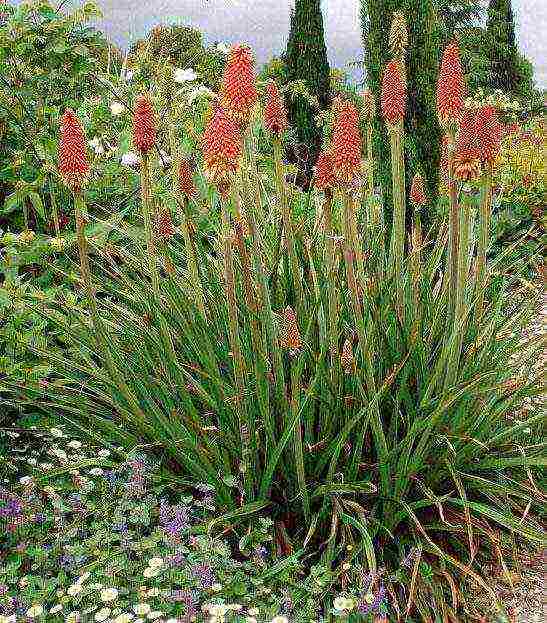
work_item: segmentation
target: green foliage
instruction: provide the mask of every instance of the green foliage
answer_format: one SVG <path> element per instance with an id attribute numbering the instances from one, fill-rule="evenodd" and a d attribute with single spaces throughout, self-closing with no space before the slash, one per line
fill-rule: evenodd
<path id="1" fill-rule="evenodd" d="M 68 106 L 76 107 L 83 98 L 97 91 L 93 78 L 97 71 L 97 55 L 108 46 L 103 37 L 85 25 L 100 13 L 94 3 L 88 2 L 70 12 L 58 12 L 47 0 L 4 7 L 5 17 L 0 24 L 0 224 L 3 228 L 8 222 L 17 227 L 38 225 L 39 230 L 51 225 L 54 199 L 49 194 L 58 191 L 53 166 L 56 156 L 56 137 L 60 113 Z"/>
<path id="2" fill-rule="evenodd" d="M 319 0 L 296 0 L 294 10 L 291 15 L 291 26 L 284 60 L 287 68 L 287 77 L 290 82 L 303 81 L 310 95 L 317 99 L 320 109 L 324 109 L 328 106 L 330 99 L 329 87 L 330 71 L 324 38 L 323 19 Z M 301 168 L 308 179 L 321 147 L 321 132 L 314 119 L 319 111 L 313 108 L 307 99 L 298 97 L 291 100 L 288 108 L 291 125 L 296 129 L 297 139 L 304 146 L 308 153 L 307 160 Z"/>
<path id="3" fill-rule="evenodd" d="M 0 384 L 8 397 L 55 412 L 114 445 L 153 444 L 172 467 L 176 478 L 213 486 L 220 512 L 211 526 L 242 525 L 261 513 L 287 527 L 283 542 L 319 546 L 326 569 L 342 558 L 348 541 L 353 547 L 348 563 L 358 559 L 374 577 L 382 565 L 391 571 L 385 582 L 393 589 L 412 580 L 397 568 L 410 550 L 425 561 L 414 578 L 417 606 L 427 614 L 434 594 L 440 600 L 447 573 L 465 583 L 471 575 L 486 590 L 476 562 L 490 553 L 490 535 L 514 533 L 534 542 L 543 538 L 535 519 L 535 491 L 528 480 L 546 463 L 543 449 L 534 442 L 541 416 L 528 412 L 515 422 L 510 415 L 522 399 L 538 391 L 531 364 L 537 356 L 533 345 L 522 346 L 519 336 L 531 312 L 523 301 L 520 310 L 509 306 L 516 297 L 518 277 L 500 282 L 498 296 L 476 320 L 474 280 L 459 272 L 461 324 L 450 322 L 450 295 L 444 270 L 445 234 L 426 244 L 416 265 L 416 249 L 400 261 L 401 273 L 394 279 L 392 261 L 383 254 L 385 230 L 366 201 L 357 210 L 359 238 L 338 226 L 347 219 L 348 197 L 338 196 L 333 204 L 332 234 L 316 225 L 318 217 L 309 208 L 294 225 L 298 270 L 279 255 L 279 208 L 266 174 L 264 187 L 246 166 L 238 190 L 251 234 L 234 247 L 238 342 L 234 342 L 232 310 L 227 305 L 223 258 L 228 231 L 219 236 L 216 227 L 194 238 L 207 317 L 200 314 L 184 248 L 177 235 L 168 242 L 157 260 L 163 265 L 165 252 L 176 269 L 161 276 L 158 296 L 150 287 L 148 268 L 132 240 L 118 242 L 116 260 L 95 250 L 98 320 L 92 329 L 87 311 L 27 297 L 29 308 L 54 323 L 69 345 L 63 356 L 32 349 L 54 368 L 46 388 L 28 378 L 23 384 L 9 378 Z M 366 284 L 361 300 L 343 271 L 352 256 L 331 264 L 331 241 L 344 232 L 369 254 L 366 267 L 356 262 L 360 283 Z M 294 276 L 300 274 L 305 298 L 297 306 L 296 327 L 287 325 L 285 307 L 295 304 Z M 352 363 L 344 366 L 327 338 L 334 317 L 336 351 L 349 339 Z M 476 239 L 462 237 L 462 267 L 466 267 Z M 210 215 L 218 210 L 217 199 L 207 199 Z M 473 215 L 472 196 L 465 206 L 465 214 Z M 237 364 L 234 343 L 240 343 L 241 361 Z M 493 264 L 490 271 L 501 271 L 503 265 Z M 283 346 L 290 334 L 294 347 Z M 519 521 L 527 507 L 527 522 Z"/>

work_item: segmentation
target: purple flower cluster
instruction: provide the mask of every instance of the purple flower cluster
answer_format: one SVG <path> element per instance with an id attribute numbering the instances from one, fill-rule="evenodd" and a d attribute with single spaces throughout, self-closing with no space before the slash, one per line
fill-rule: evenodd
<path id="1" fill-rule="evenodd" d="M 214 583 L 215 583 L 216 579 L 214 572 L 210 565 L 204 563 L 192 565 L 191 571 L 192 575 L 200 582 L 201 588 L 206 589 L 211 588 Z"/>
<path id="2" fill-rule="evenodd" d="M 183 618 L 179 619 L 180 623 L 189 623 L 195 619 L 198 613 L 198 602 L 196 594 L 189 590 L 178 589 L 180 590 L 172 590 L 170 597 L 171 601 L 184 604 L 185 608 L 185 612 Z"/>
<path id="3" fill-rule="evenodd" d="M 369 614 L 373 612 L 377 612 L 384 601 L 386 594 L 386 589 L 382 583 L 376 593 L 374 593 L 374 599 L 370 603 L 365 599 L 365 595 L 362 595 L 358 603 L 357 608 L 360 613 L 364 615 Z"/>
<path id="4" fill-rule="evenodd" d="M 0 488 L 0 519 L 2 519 L 6 522 L 8 531 L 13 532 L 26 521 L 26 516 L 23 502 L 20 498 L 3 488 Z"/>
<path id="5" fill-rule="evenodd" d="M 172 543 L 180 543 L 184 531 L 188 528 L 190 519 L 189 515 L 189 511 L 187 507 L 183 505 L 170 505 L 165 499 L 161 499 L 159 509 L 159 519 L 161 527 L 167 540 Z"/>
<path id="6" fill-rule="evenodd" d="M 146 492 L 146 483 L 148 475 L 148 466 L 144 457 L 138 456 L 130 459 L 126 462 L 126 465 L 129 469 L 129 478 L 127 484 L 127 492 L 134 497 L 142 497 Z"/>

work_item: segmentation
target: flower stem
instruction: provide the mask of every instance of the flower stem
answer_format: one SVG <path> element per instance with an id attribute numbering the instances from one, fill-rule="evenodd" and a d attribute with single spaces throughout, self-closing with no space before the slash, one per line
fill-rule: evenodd
<path id="1" fill-rule="evenodd" d="M 405 183 L 405 172 L 403 152 L 403 141 L 404 131 L 402 122 L 389 128 L 391 149 L 393 204 L 393 227 L 391 245 L 391 264 L 393 268 L 396 287 L 397 304 L 399 308 L 399 316 L 403 316 L 404 290 L 402 270 L 404 255 L 406 204 Z"/>
<path id="2" fill-rule="evenodd" d="M 489 235 L 492 200 L 492 168 L 490 167 L 483 180 L 482 199 L 480 210 L 480 229 L 478 243 L 476 269 L 476 301 L 475 316 L 477 322 L 482 315 L 484 308 L 484 304 L 485 290 L 487 285 L 486 262 L 486 257 L 489 241 Z"/>
<path id="3" fill-rule="evenodd" d="M 156 259 L 156 252 L 152 228 L 152 206 L 151 195 L 150 166 L 148 154 L 143 153 L 141 157 L 141 187 L 142 209 L 143 217 L 144 221 L 148 261 L 153 290 L 157 297 L 159 295 L 159 277 Z"/>

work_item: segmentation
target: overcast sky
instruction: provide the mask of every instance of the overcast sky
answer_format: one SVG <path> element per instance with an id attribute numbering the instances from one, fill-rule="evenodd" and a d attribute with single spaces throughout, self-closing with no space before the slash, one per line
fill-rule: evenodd
<path id="1" fill-rule="evenodd" d="M 193 25 L 203 31 L 207 41 L 219 40 L 227 43 L 245 41 L 252 46 L 260 63 L 284 49 L 289 26 L 289 16 L 294 0 L 96 0 L 105 17 L 100 26 L 115 42 L 124 47 L 130 42 L 142 36 L 151 26 L 161 22 Z M 358 59 L 362 53 L 359 20 L 359 0 L 322 0 L 325 22 L 327 44 L 331 65 L 346 69 L 348 63 Z M 520 49 L 534 64 L 538 84 L 547 88 L 547 0 L 512 0 L 516 17 Z"/>

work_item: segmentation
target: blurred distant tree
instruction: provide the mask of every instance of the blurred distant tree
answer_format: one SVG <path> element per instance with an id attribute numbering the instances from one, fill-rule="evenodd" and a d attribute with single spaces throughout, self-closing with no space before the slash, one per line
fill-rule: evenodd
<path id="1" fill-rule="evenodd" d="M 203 42 L 203 36 L 201 32 L 193 27 L 178 25 L 157 25 L 151 29 L 146 37 L 135 42 L 130 49 L 130 58 L 146 50 L 149 58 L 163 58 L 169 60 L 175 67 L 184 69 L 189 68 L 193 69 L 199 74 L 201 82 L 210 88 L 214 89 L 218 88 L 225 64 L 226 54 L 216 45 L 206 47 Z"/>
<path id="2" fill-rule="evenodd" d="M 288 82 L 303 82 L 309 94 L 318 101 L 320 109 L 326 108 L 330 101 L 330 70 L 324 38 L 323 19 L 320 0 L 295 0 L 295 6 L 291 16 L 291 27 L 285 57 Z M 307 147 L 307 163 L 302 165 L 305 175 L 309 178 L 321 146 L 321 132 L 314 119 L 319 111 L 314 109 L 307 98 L 294 97 L 289 100 L 289 115 L 291 123 L 296 132 L 298 141 Z"/>

